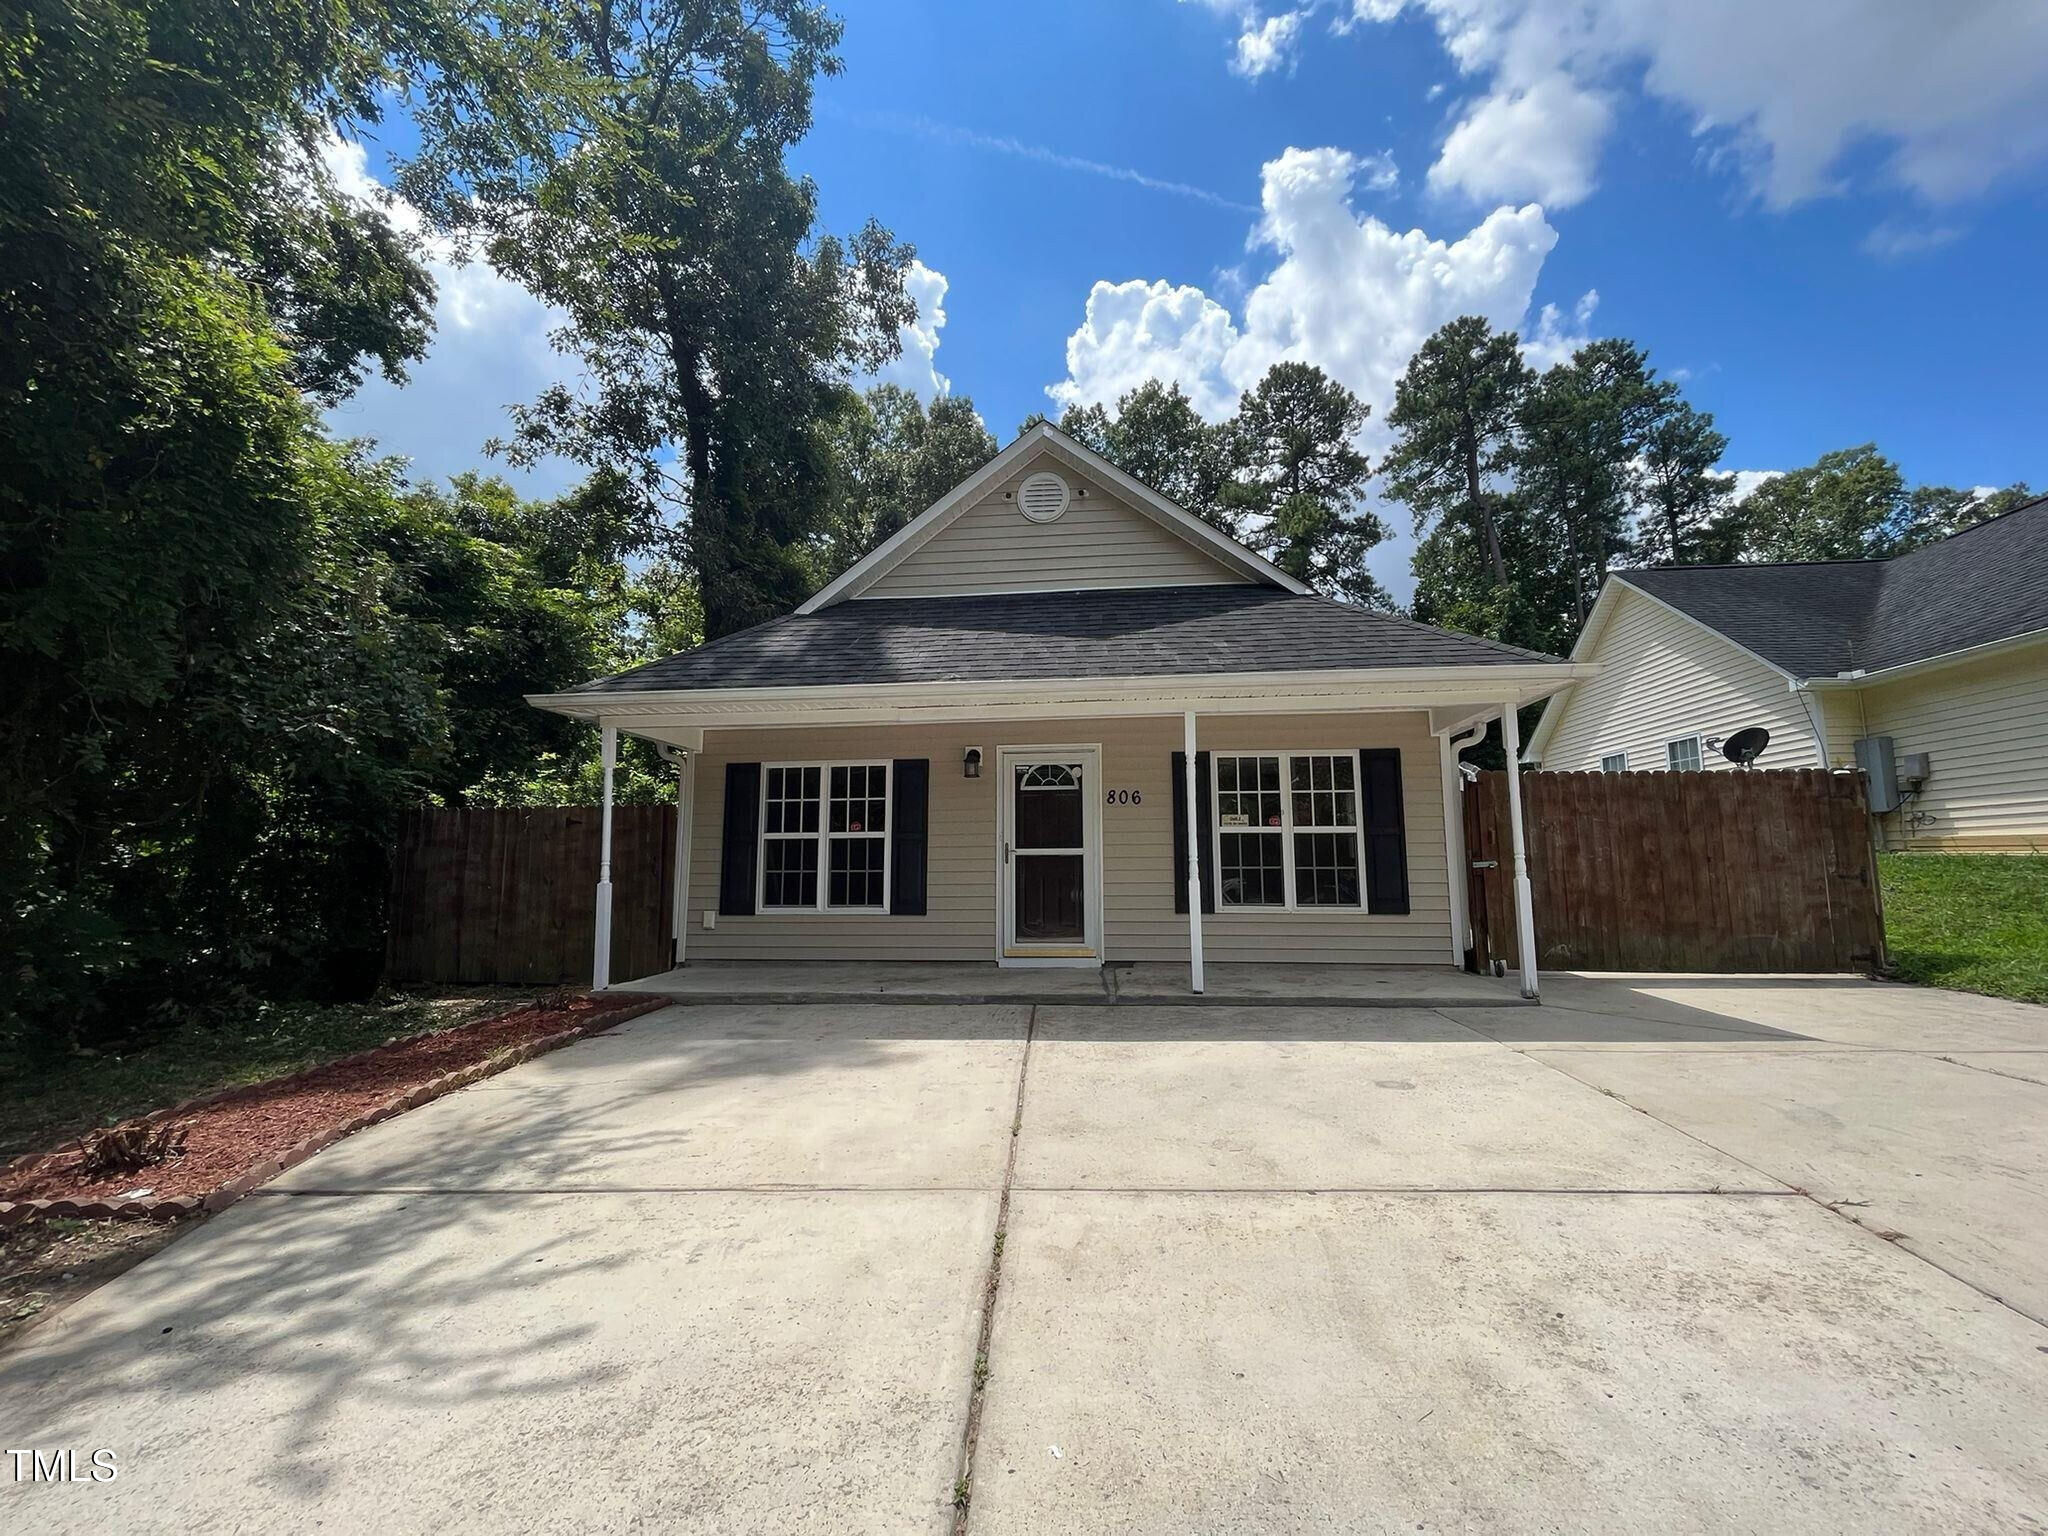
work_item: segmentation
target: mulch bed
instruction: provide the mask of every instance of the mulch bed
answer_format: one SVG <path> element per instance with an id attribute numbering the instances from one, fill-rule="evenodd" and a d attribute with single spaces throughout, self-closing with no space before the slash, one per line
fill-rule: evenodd
<path id="1" fill-rule="evenodd" d="M 0 1169 L 0 1226 L 36 1216 L 173 1218 L 202 1208 L 217 1209 L 347 1134 L 532 1057 L 665 1005 L 665 999 L 612 992 L 525 1004 L 506 1013 L 376 1047 L 298 1075 L 247 1086 L 140 1117 L 147 1124 L 173 1121 L 187 1129 L 183 1151 L 161 1163 L 128 1172 L 89 1176 L 83 1168 L 78 1144 L 47 1154 L 18 1158 Z"/>

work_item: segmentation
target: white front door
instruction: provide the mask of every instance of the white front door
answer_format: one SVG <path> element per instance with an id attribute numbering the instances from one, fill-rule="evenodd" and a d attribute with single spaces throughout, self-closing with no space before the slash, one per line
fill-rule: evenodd
<path id="1" fill-rule="evenodd" d="M 1098 855 L 1100 822 L 1097 748 L 1001 749 L 1000 754 L 999 959 L 1006 965 L 1098 963 L 1101 927 Z"/>

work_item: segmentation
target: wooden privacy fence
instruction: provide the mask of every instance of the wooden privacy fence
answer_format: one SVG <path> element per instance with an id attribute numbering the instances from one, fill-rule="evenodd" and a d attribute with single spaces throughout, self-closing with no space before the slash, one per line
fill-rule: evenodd
<path id="1" fill-rule="evenodd" d="M 1868 971 L 1882 962 L 1882 915 L 1862 776 L 1815 770 L 1530 774 L 1521 776 L 1539 967 L 1559 969 L 1670 971 Z M 1475 951 L 1481 969 L 1518 964 L 1513 898 L 1512 845 L 1504 774 L 1491 771 L 1465 787 L 1464 807 Z"/>
<path id="2" fill-rule="evenodd" d="M 392 981 L 470 984 L 590 984 L 601 812 L 592 806 L 539 808 L 419 810 L 408 815 L 395 856 L 387 944 L 387 976 Z M 624 981 L 669 968 L 675 808 L 661 805 L 614 808 L 612 977 Z"/>

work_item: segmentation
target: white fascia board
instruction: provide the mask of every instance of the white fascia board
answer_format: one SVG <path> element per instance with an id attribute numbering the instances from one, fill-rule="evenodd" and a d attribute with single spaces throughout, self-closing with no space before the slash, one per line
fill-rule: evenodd
<path id="1" fill-rule="evenodd" d="M 1199 711 L 1261 713 L 1303 708 L 1426 707 L 1539 700 L 1583 673 L 1569 664 L 1486 666 L 1005 681 L 851 685 L 824 689 L 762 688 L 531 695 L 529 704 L 574 718 L 624 725 L 631 721 L 712 727 L 750 721 L 852 722 L 857 717 L 882 721 L 918 717 L 986 718 L 992 715 L 1124 714 Z"/>
<path id="2" fill-rule="evenodd" d="M 1802 688 L 1824 691 L 1856 690 L 1914 676 L 1923 673 L 1992 657 L 2048 641 L 2048 629 L 2030 632 L 1878 670 L 1859 672 L 1845 676 L 1817 676 L 1801 681 Z"/>
<path id="3" fill-rule="evenodd" d="M 1027 430 L 983 466 L 794 611 L 805 615 L 858 595 L 956 520 L 983 492 L 1018 469 L 1031 453 L 1044 445 L 1070 461 L 1072 466 L 1097 478 L 1142 512 L 1239 573 L 1301 595 L 1311 591 L 1306 585 L 1177 506 L 1045 421 Z"/>

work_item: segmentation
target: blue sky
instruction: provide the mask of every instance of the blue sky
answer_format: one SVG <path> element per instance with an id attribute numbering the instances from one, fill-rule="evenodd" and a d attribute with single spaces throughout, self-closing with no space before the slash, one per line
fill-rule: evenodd
<path id="1" fill-rule="evenodd" d="M 921 390 L 966 393 L 1004 440 L 1027 412 L 1113 395 L 1148 375 L 1176 379 L 1212 414 L 1280 356 L 1316 361 L 1385 412 L 1394 378 L 1420 336 L 1461 311 L 1519 328 L 1541 364 L 1588 336 L 1632 337 L 1730 436 L 1729 468 L 1769 471 L 1873 439 L 1917 480 L 1962 484 L 2048 483 L 2048 310 L 2040 275 L 2048 242 L 2048 4 L 2020 0 L 1353 0 L 1295 8 L 1236 0 L 1064 0 L 1027 6 L 863 0 L 845 7 L 845 74 L 820 85 L 817 127 L 796 160 L 819 184 L 825 225 L 845 231 L 873 215 L 919 248 L 922 321 L 893 375 Z M 505 405 L 559 374 L 537 305 L 476 268 L 445 274 L 438 350 L 403 392 L 375 384 L 335 418 L 435 474 L 475 464 Z M 1405 535 L 1375 562 L 1399 593 L 1408 590 Z"/>

